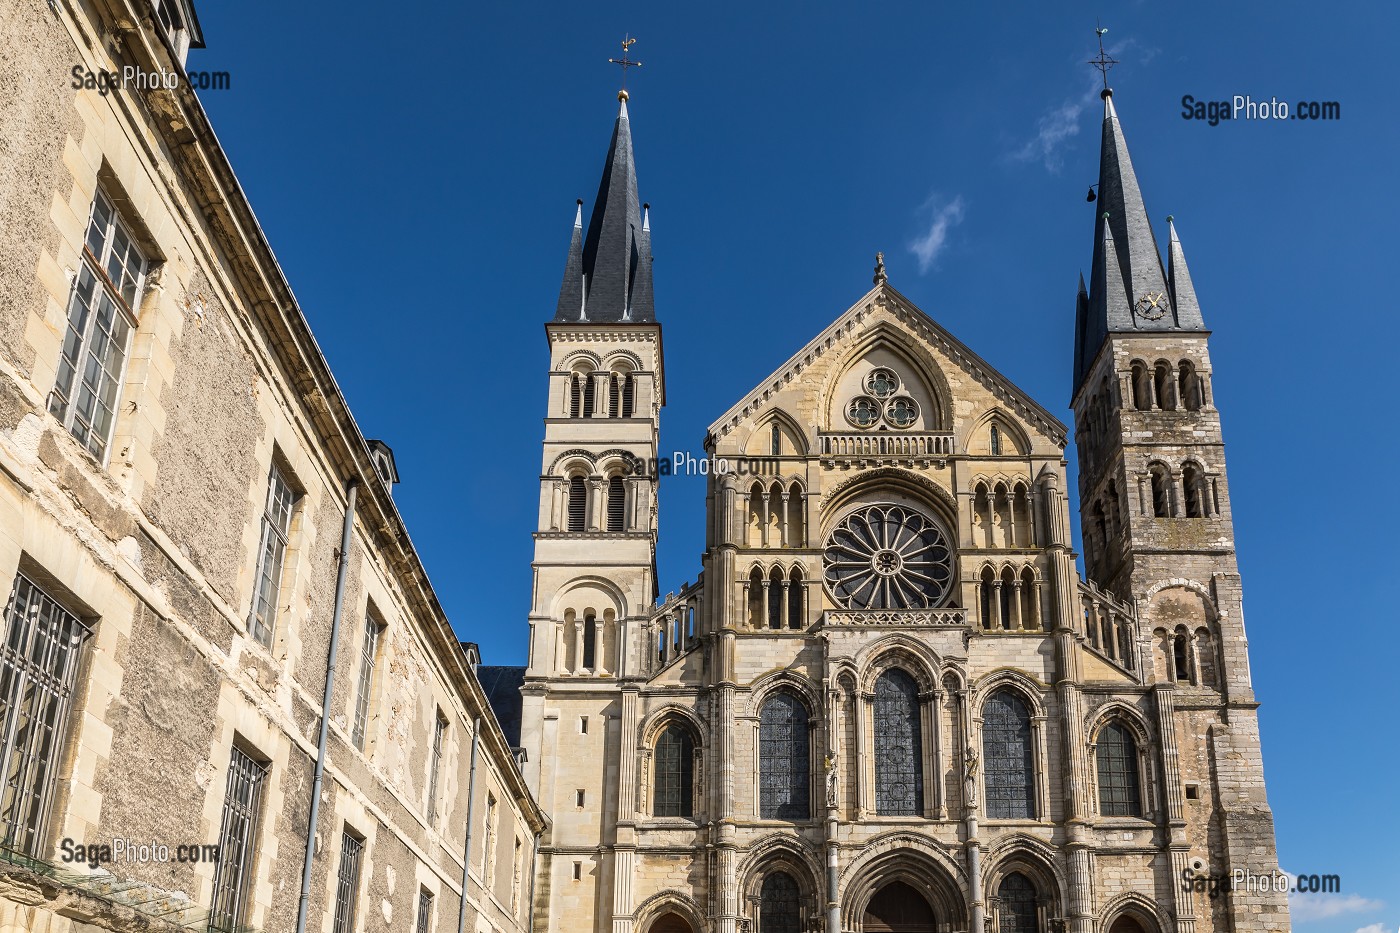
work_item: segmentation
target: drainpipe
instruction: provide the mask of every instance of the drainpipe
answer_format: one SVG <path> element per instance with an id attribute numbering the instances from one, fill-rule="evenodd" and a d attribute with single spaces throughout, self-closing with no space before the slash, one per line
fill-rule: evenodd
<path id="1" fill-rule="evenodd" d="M 480 727 L 481 721 L 479 717 L 473 721 L 473 731 L 468 788 L 468 803 L 464 849 L 464 861 L 461 896 L 458 921 L 458 933 L 465 933 L 468 886 L 471 856 L 470 852 L 474 825 L 474 810 L 475 798 L 474 789 L 477 769 Z"/>
<path id="2" fill-rule="evenodd" d="M 328 742 L 328 730 L 333 693 L 338 636 L 342 613 L 357 494 L 357 483 L 353 478 L 347 482 L 347 499 L 338 564 L 333 613 L 317 753 L 314 771 L 310 810 L 296 928 L 296 933 L 305 933 L 306 929 L 320 800 Z"/>

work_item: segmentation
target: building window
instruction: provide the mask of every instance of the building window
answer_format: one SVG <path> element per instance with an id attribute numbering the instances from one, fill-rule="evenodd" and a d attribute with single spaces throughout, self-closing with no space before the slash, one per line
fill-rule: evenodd
<path id="1" fill-rule="evenodd" d="M 635 384 L 633 374 L 629 372 L 623 376 L 622 387 L 622 418 L 632 418 L 634 414 Z"/>
<path id="2" fill-rule="evenodd" d="M 583 381 L 582 402 L 583 406 L 582 417 L 587 418 L 592 418 L 594 414 L 597 378 L 593 372 L 583 374 Z"/>
<path id="3" fill-rule="evenodd" d="M 787 872 L 775 871 L 765 877 L 760 891 L 758 933 L 802 933 L 800 892 L 797 884 Z"/>
<path id="4" fill-rule="evenodd" d="M 445 735 L 449 724 L 442 712 L 438 710 L 435 717 L 430 762 L 427 807 L 427 814 L 430 823 L 436 822 L 438 785 L 444 746 Z"/>
<path id="5" fill-rule="evenodd" d="M 355 913 L 360 872 L 361 858 L 364 846 L 363 840 L 346 829 L 342 831 L 340 859 L 337 875 L 333 933 L 352 933 L 355 925 Z"/>
<path id="6" fill-rule="evenodd" d="M 235 746 L 231 756 L 219 836 L 220 858 L 215 869 L 213 901 L 210 912 L 209 933 L 229 933 L 247 926 L 247 896 L 252 878 L 254 849 L 260 814 L 263 789 L 268 773 L 267 766 L 258 762 Z"/>
<path id="7" fill-rule="evenodd" d="M 989 434 L 990 440 L 989 444 L 991 456 L 1000 456 L 1002 453 L 1002 443 L 1001 432 L 997 424 L 991 425 Z"/>
<path id="8" fill-rule="evenodd" d="M 608 377 L 608 418 L 619 418 L 621 411 L 621 387 L 618 373 L 610 373 Z"/>
<path id="9" fill-rule="evenodd" d="M 1009 690 L 1001 690 L 991 696 L 984 707 L 983 742 L 986 812 L 989 818 L 1012 819 L 1029 819 L 1035 816 L 1033 797 L 1034 784 L 1031 723 L 1029 711 L 1019 696 Z"/>
<path id="10" fill-rule="evenodd" d="M 1174 635 L 1173 642 L 1174 680 L 1188 682 L 1191 678 L 1190 651 L 1187 637 L 1184 632 Z"/>
<path id="11" fill-rule="evenodd" d="M 615 533 L 624 531 L 625 517 L 625 487 L 623 478 L 619 476 L 611 476 L 608 481 L 607 516 L 607 531 Z"/>
<path id="12" fill-rule="evenodd" d="M 417 917 L 415 927 L 415 933 L 429 933 L 431 926 L 431 922 L 434 898 L 432 893 L 423 888 L 420 892 L 417 910 Z"/>
<path id="13" fill-rule="evenodd" d="M 82 647 L 91 630 L 23 575 L 16 576 L 5 615 L 4 643 L 0 645 L 0 773 L 5 778 L 0 799 L 0 847 L 35 857 L 44 843 L 60 757 L 66 744 L 69 706 L 77 676 Z"/>
<path id="14" fill-rule="evenodd" d="M 657 742 L 655 752 L 654 815 L 661 817 L 691 817 L 693 813 L 694 742 L 689 730 L 675 722 L 664 730 Z"/>
<path id="15" fill-rule="evenodd" d="M 582 668 L 590 671 L 594 670 L 597 662 L 597 650 L 598 630 L 596 617 L 591 611 L 585 614 L 583 630 L 583 649 Z"/>
<path id="16" fill-rule="evenodd" d="M 570 375 L 569 386 L 569 418 L 577 418 L 581 417 L 581 411 L 582 391 L 579 373 L 575 373 Z"/>
<path id="17" fill-rule="evenodd" d="M 1098 738 L 1096 750 L 1100 814 L 1104 816 L 1141 816 L 1137 744 L 1129 730 L 1117 722 L 1105 725 Z"/>
<path id="18" fill-rule="evenodd" d="M 782 431 L 780 425 L 774 423 L 771 427 L 771 454 L 778 457 L 782 452 Z"/>
<path id="19" fill-rule="evenodd" d="M 585 531 L 587 503 L 586 480 L 581 476 L 572 476 L 569 481 L 567 525 L 567 530 L 571 532 L 580 532 Z"/>
<path id="20" fill-rule="evenodd" d="M 876 682 L 874 708 L 874 736 L 877 813 L 881 815 L 918 815 L 923 808 L 922 759 L 920 717 L 917 684 L 909 674 L 899 668 L 892 668 L 880 675 Z"/>
<path id="21" fill-rule="evenodd" d="M 511 897 L 511 914 L 518 918 L 522 905 L 523 881 L 525 869 L 525 851 L 522 839 L 517 836 L 514 841 L 513 871 Z"/>
<path id="22" fill-rule="evenodd" d="M 1200 468 L 1194 463 L 1186 463 L 1182 469 L 1182 482 L 1185 511 L 1186 516 L 1192 518 L 1200 518 L 1205 517 L 1207 512 L 1206 501 L 1206 486 L 1203 474 Z"/>
<path id="23" fill-rule="evenodd" d="M 49 398 L 49 411 L 62 421 L 71 433 L 93 455 L 104 460 L 110 441 L 129 346 L 148 263 L 125 224 L 120 220 L 109 198 L 100 190 L 95 194 L 85 239 L 82 264 L 74 283 L 55 386 Z"/>
<path id="24" fill-rule="evenodd" d="M 1153 513 L 1154 517 L 1171 517 L 1172 513 L 1170 488 L 1171 480 L 1166 467 L 1158 462 L 1149 465 Z"/>
<path id="25" fill-rule="evenodd" d="M 586 795 L 585 789 L 576 789 L 576 800 L 575 804 L 576 808 L 582 809 L 585 805 Z"/>
<path id="26" fill-rule="evenodd" d="M 1032 882 L 1019 872 L 1013 872 L 1005 877 L 998 888 L 998 933 L 1040 933 L 1036 890 Z"/>
<path id="27" fill-rule="evenodd" d="M 807 819 L 810 815 L 809 783 L 810 779 L 809 718 L 805 705 L 793 695 L 785 692 L 776 694 L 763 705 L 760 716 L 760 816 L 766 819 Z"/>
<path id="28" fill-rule="evenodd" d="M 484 828 L 485 832 L 483 856 L 483 883 L 487 890 L 494 889 L 493 878 L 495 869 L 497 818 L 497 801 L 494 795 L 488 792 L 487 796 Z"/>
<path id="29" fill-rule="evenodd" d="M 379 642 L 383 627 L 371 614 L 367 613 L 365 619 L 352 734 L 352 740 L 356 748 L 362 751 L 365 749 L 367 728 L 371 706 L 371 699 Z"/>
<path id="30" fill-rule="evenodd" d="M 869 505 L 848 514 L 833 530 L 824 549 L 826 582 L 839 605 L 851 609 L 924 609 L 942 605 L 952 586 L 952 549 L 940 525 L 917 511 L 898 505 Z"/>
<path id="31" fill-rule="evenodd" d="M 270 470 L 257 567 L 254 575 L 255 589 L 249 624 L 250 633 L 264 646 L 271 646 L 275 626 L 285 554 L 288 546 L 293 509 L 297 498 L 281 470 L 274 463 Z"/>

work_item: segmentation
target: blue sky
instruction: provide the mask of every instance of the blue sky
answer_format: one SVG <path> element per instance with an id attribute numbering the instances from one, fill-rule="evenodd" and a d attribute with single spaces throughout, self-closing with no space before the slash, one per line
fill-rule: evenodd
<path id="1" fill-rule="evenodd" d="M 1294 901 L 1301 933 L 1395 933 L 1400 921 L 1395 693 L 1396 491 L 1386 470 L 1400 452 L 1392 412 L 1397 307 L 1389 281 L 1397 238 L 1396 10 L 1333 2 L 1320 10 L 1261 4 L 996 5 L 996 13 L 931 4 L 486 4 L 248 3 L 200 6 L 209 49 L 191 53 L 190 68 L 230 71 L 232 89 L 203 94 L 217 131 L 365 432 L 394 446 L 403 480 L 396 497 L 451 618 L 494 664 L 523 661 L 547 358 L 542 324 L 553 312 L 576 199 L 594 197 L 616 106 L 617 70 L 605 63 L 625 31 L 640 37 L 629 82 L 641 196 L 652 204 L 657 314 L 665 329 L 669 404 L 663 413 L 662 449 L 697 452 L 708 423 L 868 289 L 875 250 L 885 250 L 892 284 L 1067 422 L 1074 290 L 1091 259 L 1093 212 L 1083 193 L 1096 178 L 1101 110 L 1091 69 L 1096 15 L 1110 28 L 1115 99 L 1160 243 L 1174 214 L 1212 337 L 1215 400 L 1222 410 L 1269 789 L 1285 869 L 1342 875 L 1342 895 Z M 703 480 L 672 477 L 661 489 L 662 592 L 695 577 L 702 545 Z M 1337 122 L 1195 122 L 1182 119 L 1181 97 L 1340 101 Z"/>

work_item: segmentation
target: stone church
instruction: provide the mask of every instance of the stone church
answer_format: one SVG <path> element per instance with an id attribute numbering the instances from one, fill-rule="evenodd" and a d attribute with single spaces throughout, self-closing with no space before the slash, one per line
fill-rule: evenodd
<path id="1" fill-rule="evenodd" d="M 654 297 L 649 209 L 640 200 L 625 92 L 587 228 L 580 200 L 556 311 L 548 324 L 549 386 L 525 669 L 494 669 L 496 700 L 526 752 L 525 777 L 552 823 L 542 838 L 534 908 L 538 933 L 1052 933 L 1276 933 L 1290 929 L 1284 893 L 1242 889 L 1213 899 L 1188 880 L 1277 872 L 1274 831 L 1264 789 L 1219 410 L 1215 404 L 1206 325 L 1174 226 L 1162 260 L 1111 94 L 1106 89 L 1091 274 L 1077 294 L 1072 395 L 1085 575 L 1077 570 L 1064 457 L 1070 429 L 895 289 L 878 261 L 873 287 L 711 424 L 703 445 L 710 460 L 705 548 L 697 581 L 659 599 L 656 573 L 658 421 L 666 396 L 662 347 L 665 287 Z"/>

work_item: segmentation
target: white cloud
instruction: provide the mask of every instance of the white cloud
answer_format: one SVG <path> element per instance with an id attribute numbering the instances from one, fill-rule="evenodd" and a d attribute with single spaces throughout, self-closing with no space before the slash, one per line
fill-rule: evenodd
<path id="1" fill-rule="evenodd" d="M 929 225 L 926 233 L 912 242 L 908 248 L 917 256 L 920 274 L 928 271 L 945 248 L 950 229 L 962 221 L 965 211 L 964 201 L 960 195 L 940 207 L 935 196 L 925 203 L 924 209 L 930 213 Z"/>
<path id="2" fill-rule="evenodd" d="M 1358 929 L 1355 933 L 1396 933 L 1395 929 L 1382 923 L 1376 923 Z"/>
<path id="3" fill-rule="evenodd" d="M 1345 914 L 1377 910 L 1385 906 L 1382 902 L 1355 895 L 1350 895 L 1323 893 L 1295 893 L 1289 895 L 1289 910 L 1294 921 L 1304 922 L 1331 918 Z M 1372 928 L 1365 928 L 1364 933 L 1373 933 Z"/>

